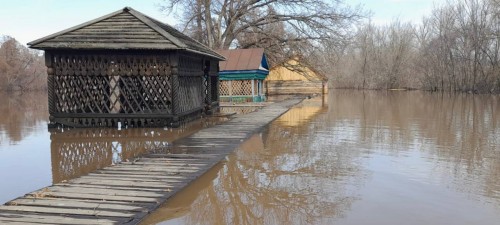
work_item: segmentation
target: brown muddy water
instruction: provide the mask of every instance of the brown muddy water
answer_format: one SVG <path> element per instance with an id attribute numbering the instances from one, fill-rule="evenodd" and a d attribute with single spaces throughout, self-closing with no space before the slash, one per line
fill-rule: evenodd
<path id="1" fill-rule="evenodd" d="M 441 94 L 418 92 L 374 92 L 332 90 L 327 97 L 306 100 L 273 122 L 266 128 L 242 144 L 239 149 L 171 199 L 167 203 L 144 220 L 143 224 L 493 224 L 500 225 L 500 98 L 496 96 Z M 128 130 L 105 130 L 83 129 L 48 131 L 46 127 L 46 96 L 34 95 L 30 97 L 2 97 L 0 108 L 0 203 L 48 185 L 75 177 L 103 166 L 110 165 L 148 150 L 167 146 L 176 138 L 184 136 L 213 122 L 194 122 L 179 131 L 158 129 Z"/>
<path id="2" fill-rule="evenodd" d="M 417 92 L 368 92 L 332 90 L 327 99 L 311 99 L 292 109 L 246 142 L 236 151 L 202 177 L 197 180 L 144 220 L 142 224 L 381 224 L 500 224 L 500 99 L 496 96 L 448 95 Z"/>

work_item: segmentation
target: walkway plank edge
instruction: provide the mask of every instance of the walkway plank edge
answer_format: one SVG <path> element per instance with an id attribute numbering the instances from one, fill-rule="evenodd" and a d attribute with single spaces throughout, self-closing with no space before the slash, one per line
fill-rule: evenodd
<path id="1" fill-rule="evenodd" d="M 237 116 L 230 121 L 201 130 L 189 136 L 174 142 L 171 147 L 163 153 L 147 154 L 135 159 L 131 162 L 125 162 L 98 170 L 84 176 L 70 180 L 65 183 L 53 185 L 27 194 L 11 201 L 0 207 L 0 224 L 137 224 L 145 217 L 164 203 L 171 197 L 202 175 L 222 160 L 253 134 L 261 130 L 268 124 L 286 112 L 293 106 L 299 103 L 303 99 L 295 98 L 271 104 L 255 112 Z"/>

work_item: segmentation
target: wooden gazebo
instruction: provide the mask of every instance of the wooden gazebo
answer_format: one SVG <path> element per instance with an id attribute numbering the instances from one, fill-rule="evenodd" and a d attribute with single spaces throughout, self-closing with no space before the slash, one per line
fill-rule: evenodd
<path id="1" fill-rule="evenodd" d="M 242 49 L 218 50 L 219 53 L 226 58 L 226 61 L 221 61 L 219 64 L 220 70 L 219 74 L 220 86 L 220 101 L 237 102 L 258 102 L 265 101 L 265 98 L 263 82 L 269 73 L 269 66 L 263 48 L 254 48 L 252 49 Z"/>
<path id="2" fill-rule="evenodd" d="M 204 112 L 210 113 L 213 108 L 218 106 L 218 64 L 224 57 L 169 26 L 130 8 L 128 7 L 118 11 L 34 41 L 27 44 L 32 48 L 45 50 L 45 62 L 48 69 L 48 99 L 51 125 L 63 125 L 73 127 L 116 127 L 119 123 L 123 127 L 150 127 L 177 126 L 184 120 L 198 116 Z"/>

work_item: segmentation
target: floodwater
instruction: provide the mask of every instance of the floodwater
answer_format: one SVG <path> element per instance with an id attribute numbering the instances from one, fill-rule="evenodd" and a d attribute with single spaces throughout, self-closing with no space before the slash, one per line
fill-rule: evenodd
<path id="1" fill-rule="evenodd" d="M 500 225 L 500 98 L 496 96 L 485 96 L 458 94 L 442 94 L 418 92 L 389 92 L 332 90 L 327 98 L 313 98 L 292 109 L 246 142 L 236 151 L 185 189 L 174 196 L 164 205 L 144 220 L 142 224 L 373 224 L 377 225 L 398 224 L 475 224 Z"/>
<path id="2" fill-rule="evenodd" d="M 500 97 L 496 96 L 415 92 L 392 92 L 332 90 L 327 97 L 308 99 L 273 122 L 266 128 L 242 144 L 239 149 L 171 199 L 167 203 L 144 220 L 143 224 L 382 224 L 500 224 Z M 93 129 L 47 130 L 47 116 L 46 95 L 37 93 L 13 96 L 1 96 L 0 113 L 0 204 L 51 184 L 64 181 L 142 153 L 166 147 L 173 141 L 217 122 L 202 120 L 187 124 L 180 129 Z"/>
<path id="3" fill-rule="evenodd" d="M 206 118 L 184 124 L 178 129 L 149 128 L 145 129 L 77 129 L 47 129 L 48 118 L 47 93 L 0 94 L 2 101 L 0 105 L 0 205 L 25 194 L 45 187 L 87 174 L 98 169 L 118 163 L 145 153 L 166 148 L 175 140 L 193 133 L 205 127 L 211 126 L 228 119 L 224 117 Z"/>

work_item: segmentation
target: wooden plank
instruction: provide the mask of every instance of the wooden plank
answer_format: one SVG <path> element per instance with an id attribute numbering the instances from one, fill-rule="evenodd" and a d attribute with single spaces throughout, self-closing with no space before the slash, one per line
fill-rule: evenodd
<path id="1" fill-rule="evenodd" d="M 147 210 L 147 208 L 138 206 L 123 204 L 128 202 L 122 202 L 119 204 L 112 204 L 102 201 L 81 201 L 73 199 L 44 198 L 39 199 L 29 198 L 20 198 L 12 201 L 8 202 L 8 205 L 13 205 L 20 206 L 24 205 L 29 206 L 54 207 L 65 208 L 70 208 L 93 209 L 111 210 L 128 211 L 137 211 L 139 212 Z"/>
<path id="2" fill-rule="evenodd" d="M 115 35 L 121 35 L 130 36 L 134 35 L 149 36 L 153 36 L 160 35 L 154 31 L 141 31 L 143 32 L 135 31 L 125 31 L 121 32 L 119 31 L 99 30 L 93 30 L 83 31 L 77 30 L 79 31 L 74 31 L 70 33 L 66 34 L 69 35 L 82 35 L 80 36 L 87 35 L 110 35 L 108 36 Z"/>
<path id="3" fill-rule="evenodd" d="M 30 222 L 29 221 L 23 222 L 19 222 L 9 221 L 2 224 L 9 225 L 36 225 L 41 224 L 37 221 L 35 222 L 34 220 Z"/>
<path id="4" fill-rule="evenodd" d="M 149 180 L 153 181 L 157 180 L 159 181 L 174 182 L 182 182 L 189 177 L 179 175 L 175 176 L 171 175 L 159 175 L 139 174 L 135 174 L 125 173 L 127 174 L 119 173 L 91 173 L 85 176 L 90 177 L 91 177 L 106 179 L 110 178 L 111 179 L 123 179 L 127 178 L 127 180 L 130 180 L 138 178 L 143 178 L 143 180 Z M 110 172 L 114 172 L 112 171 L 107 171 Z"/>
<path id="5" fill-rule="evenodd" d="M 99 174 L 95 175 L 94 174 L 86 176 L 86 177 L 98 180 L 102 180 L 106 179 L 108 180 L 129 181 L 137 181 L 139 178 L 141 181 L 158 182 L 165 182 L 171 184 L 182 183 L 186 181 L 187 177 L 182 179 L 157 178 L 159 176 L 153 177 L 138 176 L 122 175 L 121 175 Z"/>
<path id="6" fill-rule="evenodd" d="M 161 166 L 192 166 L 201 167 L 206 165 L 206 163 L 196 162 L 178 162 L 162 161 L 164 162 L 159 161 L 155 162 L 153 161 L 145 162 L 141 160 L 137 160 L 139 161 L 129 162 L 122 162 L 119 164 L 124 165 L 135 165 L 144 166 L 148 165 Z"/>
<path id="7" fill-rule="evenodd" d="M 172 188 L 175 186 L 165 182 L 133 181 L 129 181 L 107 180 L 96 180 L 89 178 L 82 177 L 70 181 L 67 183 L 74 184 L 95 184 L 113 186 L 137 187 L 152 188 L 156 188 L 163 189 Z"/>
<path id="8" fill-rule="evenodd" d="M 178 176 L 177 174 L 165 172 L 165 171 L 137 171 L 117 170 L 109 170 L 106 168 L 102 168 L 104 169 L 96 171 L 93 173 L 98 174 L 120 174 L 137 175 L 156 176 Z"/>
<path id="9" fill-rule="evenodd" d="M 166 193 L 171 191 L 169 189 L 161 188 L 149 188 L 139 187 L 119 186 L 111 186 L 95 184 L 72 184 L 62 183 L 60 184 L 54 184 L 53 186 L 69 187 L 73 187 L 92 188 L 100 188 L 118 190 L 132 190 L 141 191 L 160 192 L 164 192 Z"/>
<path id="10" fill-rule="evenodd" d="M 82 200 L 89 199 L 95 200 L 110 201 L 135 202 L 144 202 L 155 203 L 159 200 L 157 198 L 145 197 L 118 196 L 114 196 L 98 194 L 73 193 L 59 192 L 50 192 L 50 195 L 48 192 L 47 197 L 52 198 L 61 198 L 82 199 Z M 29 196 L 31 195 L 26 195 Z"/>
<path id="11" fill-rule="evenodd" d="M 117 18 L 130 19 L 128 20 L 132 19 L 136 20 L 138 19 L 129 13 L 127 13 L 123 12 L 125 13 L 121 13 L 114 16 L 106 19 L 107 20 L 115 19 Z"/>
<path id="12" fill-rule="evenodd" d="M 135 18 L 131 17 L 126 18 L 122 17 L 122 18 L 117 17 L 113 17 L 108 19 L 102 20 L 102 22 L 127 22 L 134 21 Z"/>
<path id="13" fill-rule="evenodd" d="M 124 25 L 120 25 L 118 26 L 111 24 L 107 25 L 96 24 L 89 26 L 88 26 L 85 28 L 96 29 L 104 29 L 108 28 L 125 29 L 150 29 L 148 26 L 144 25 L 140 25 L 140 24 L 128 26 Z"/>
<path id="14" fill-rule="evenodd" d="M 146 171 L 157 172 L 163 172 L 167 173 L 173 171 L 173 172 L 184 171 L 188 172 L 190 171 L 194 171 L 198 170 L 198 167 L 190 166 L 183 166 L 155 165 L 117 165 L 113 167 L 108 168 L 110 169 L 108 170 L 125 170 L 123 169 L 129 170 L 133 170 L 133 171 L 137 170 L 142 171 L 142 170 Z"/>
<path id="15" fill-rule="evenodd" d="M 209 159 L 214 158 L 220 156 L 217 154 L 205 154 L 201 155 L 193 154 L 150 154 L 146 156 L 148 157 L 146 158 L 177 158 L 200 159 Z M 145 158 L 147 157 L 142 157 Z"/>
<path id="16" fill-rule="evenodd" d="M 94 38 L 105 39 L 139 39 L 143 40 L 154 39 L 161 39 L 165 40 L 164 37 L 160 36 L 159 34 L 149 33 L 145 35 L 135 34 L 136 33 L 122 34 L 117 34 L 99 33 L 87 34 L 89 33 L 81 34 L 76 34 L 70 33 L 72 34 L 68 34 L 64 35 L 64 38 L 68 39 L 69 38 L 74 38 L 83 40 L 89 38 L 96 39 Z M 57 38 L 58 40 L 61 38 Z"/>
<path id="17" fill-rule="evenodd" d="M 125 33 L 138 33 L 143 32 L 152 33 L 154 32 L 155 34 L 159 33 L 151 29 L 146 28 L 140 29 L 136 29 L 132 30 L 125 28 L 113 28 L 109 27 L 111 28 L 103 28 L 99 29 L 89 28 L 85 28 L 74 31 L 73 32 L 83 33 L 92 32 L 106 32 Z"/>
<path id="18" fill-rule="evenodd" d="M 94 24 L 88 27 L 101 26 L 132 26 L 130 27 L 134 26 L 147 27 L 144 23 L 138 20 L 132 21 L 134 20 L 128 20 L 122 21 L 116 20 L 113 20 L 109 21 L 102 21 Z"/>
<path id="19" fill-rule="evenodd" d="M 175 170 L 182 169 L 193 170 L 197 170 L 203 166 L 198 166 L 186 164 L 171 165 L 167 164 L 156 163 L 156 164 L 133 163 L 130 164 L 124 163 L 123 164 L 119 164 L 113 167 L 118 168 L 125 168 L 146 169 L 150 169 L 162 171 Z"/>
<path id="20" fill-rule="evenodd" d="M 159 154 L 168 154 L 166 153 L 152 153 L 147 156 L 148 157 L 144 156 L 138 159 L 139 161 L 144 162 L 174 162 L 183 163 L 181 162 L 189 163 L 202 162 L 202 163 L 206 161 L 205 158 L 197 158 L 175 157 L 160 157 L 162 158 L 154 157 L 150 157 L 150 155 Z M 181 154 L 176 154 L 179 155 Z"/>
<path id="21" fill-rule="evenodd" d="M 94 225 L 98 225 L 115 224 L 121 221 L 124 222 L 128 220 L 121 219 L 97 218 L 93 216 L 89 217 L 81 216 L 77 218 L 73 217 L 65 216 L 54 215 L 42 214 L 44 215 L 24 212 L 20 213 L 18 212 L 4 211 L 0 211 L 0 221 L 4 224 L 8 224 L 5 222 L 19 222 L 24 224 L 28 223 L 43 224 L 71 224 Z"/>
<path id="22" fill-rule="evenodd" d="M 97 193 L 105 195 L 121 196 L 144 197 L 162 197 L 164 193 L 154 192 L 148 192 L 124 190 L 109 189 L 101 188 L 91 188 L 73 187 L 69 186 L 65 187 L 57 186 L 53 186 L 48 188 L 48 191 L 53 192 L 79 193 L 83 193 L 92 194 Z"/>
<path id="23" fill-rule="evenodd" d="M 179 173 L 162 172 L 160 171 L 137 171 L 119 170 L 101 170 L 93 172 L 96 174 L 116 174 L 135 175 L 141 175 L 162 176 L 179 176 Z"/>
<path id="24" fill-rule="evenodd" d="M 178 167 L 180 168 L 168 168 L 148 167 L 134 167 L 130 166 L 126 167 L 116 167 L 118 166 L 114 167 L 104 168 L 104 170 L 113 170 L 130 171 L 134 171 L 153 172 L 162 172 L 171 173 L 176 174 L 174 173 L 189 172 L 195 172 L 199 170 L 195 169 L 191 169 L 185 168 Z"/>
<path id="25" fill-rule="evenodd" d="M 131 43 L 156 44 L 169 44 L 173 43 L 168 40 L 164 39 L 146 39 L 134 38 L 130 39 L 124 38 L 114 38 L 106 37 L 102 38 L 99 34 L 94 36 L 86 36 L 86 38 L 77 38 L 61 36 L 50 40 L 50 42 L 63 42 L 74 43 L 85 42 L 83 43 L 89 42 L 110 43 Z"/>
<path id="26" fill-rule="evenodd" d="M 168 50 L 179 49 L 177 46 L 170 44 L 146 43 L 133 43 L 133 45 L 130 43 L 95 43 L 73 42 L 65 42 L 51 41 L 49 40 L 36 46 L 41 48 L 44 47 L 52 48 L 50 47 L 59 47 L 63 46 L 69 49 L 77 49 L 81 48 L 86 49 L 133 49 L 148 49 L 164 49 Z M 120 115 L 123 116 L 125 115 Z M 133 115 L 136 116 L 138 115 Z"/>
<path id="27" fill-rule="evenodd" d="M 134 213 L 129 213 L 109 211 L 100 210 L 74 209 L 57 208 L 51 207 L 45 207 L 23 206 L 0 206 L 0 210 L 5 211 L 31 212 L 40 213 L 58 214 L 63 215 L 77 215 L 94 216 L 111 217 L 130 218 L 134 216 Z"/>

